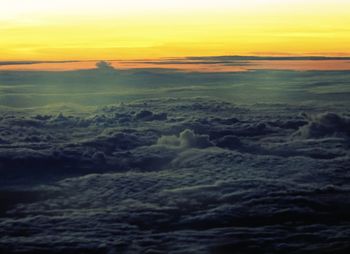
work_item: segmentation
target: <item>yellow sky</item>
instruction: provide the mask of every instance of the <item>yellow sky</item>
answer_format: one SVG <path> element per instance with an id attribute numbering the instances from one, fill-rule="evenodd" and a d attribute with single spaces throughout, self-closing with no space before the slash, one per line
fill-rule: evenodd
<path id="1" fill-rule="evenodd" d="M 282 54 L 303 55 L 350 55 L 350 0 L 344 0 L 226 0 L 60 0 L 0 0 L 0 60 L 44 60 L 149 58 L 203 55 L 278 55 Z"/>

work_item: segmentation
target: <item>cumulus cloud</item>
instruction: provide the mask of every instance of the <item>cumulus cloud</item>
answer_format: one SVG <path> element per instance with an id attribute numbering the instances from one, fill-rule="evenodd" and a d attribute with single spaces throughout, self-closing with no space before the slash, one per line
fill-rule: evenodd
<path id="1" fill-rule="evenodd" d="M 186 129 L 177 136 L 163 136 L 158 139 L 157 144 L 161 145 L 176 146 L 184 148 L 205 148 L 209 147 L 213 145 L 209 140 L 209 136 L 205 135 L 199 135 L 195 134 L 192 130 Z"/>
<path id="2" fill-rule="evenodd" d="M 308 124 L 300 128 L 296 135 L 306 138 L 317 138 L 330 136 L 334 136 L 349 137 L 350 135 L 350 117 L 340 114 L 328 112 L 327 113 L 323 113 L 315 115 L 304 114 L 305 118 L 308 120 Z"/>
<path id="3" fill-rule="evenodd" d="M 114 68 L 111 63 L 110 63 L 106 61 L 100 61 L 96 63 L 96 67 L 100 70 L 105 70 L 103 71 L 110 70 L 114 70 Z"/>

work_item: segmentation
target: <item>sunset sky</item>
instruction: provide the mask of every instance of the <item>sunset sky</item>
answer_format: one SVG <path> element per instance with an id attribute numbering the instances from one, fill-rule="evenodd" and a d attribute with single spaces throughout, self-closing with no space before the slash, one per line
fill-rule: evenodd
<path id="1" fill-rule="evenodd" d="M 124 59 L 221 55 L 307 55 L 350 56 L 350 1 L 346 0 L 220 0 L 213 1 L 205 0 L 131 0 L 125 1 L 105 0 L 0 0 L 0 61 L 15 60 L 51 60 Z"/>

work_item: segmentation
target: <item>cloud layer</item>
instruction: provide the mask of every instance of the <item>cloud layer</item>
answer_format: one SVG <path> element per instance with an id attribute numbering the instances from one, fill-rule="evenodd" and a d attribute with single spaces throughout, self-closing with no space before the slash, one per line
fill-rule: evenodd
<path id="1" fill-rule="evenodd" d="M 138 101 L 94 108 L 76 108 L 68 106 L 55 106 L 32 109 L 2 111 L 0 118 L 0 250 L 4 253 L 12 252 L 23 253 L 181 253 L 185 252 L 212 253 L 261 253 L 262 248 L 266 253 L 288 252 L 293 253 L 310 252 L 343 253 L 349 250 L 350 225 L 349 144 L 349 112 L 340 107 L 327 108 L 328 113 L 320 107 L 281 105 L 240 106 L 208 98 L 174 99 L 169 98 Z"/>

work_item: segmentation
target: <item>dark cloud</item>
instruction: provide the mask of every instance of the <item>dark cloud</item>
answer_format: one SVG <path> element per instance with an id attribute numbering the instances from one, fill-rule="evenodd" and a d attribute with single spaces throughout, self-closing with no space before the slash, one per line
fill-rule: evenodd
<path id="1" fill-rule="evenodd" d="M 306 138 L 320 138 L 322 137 L 333 136 L 350 137 L 350 116 L 341 115 L 336 113 L 331 113 L 327 112 L 329 113 L 324 113 L 316 115 L 305 115 L 306 119 L 308 120 L 308 124 L 299 129 L 296 135 Z"/>
<path id="2" fill-rule="evenodd" d="M 62 104 L 49 103 L 42 107 L 17 108 L 0 107 L 0 253 L 181 253 L 185 252 L 206 253 L 304 253 L 308 252 L 347 253 L 350 235 L 349 110 L 326 95 L 332 105 L 320 103 L 301 104 L 299 96 L 314 97 L 308 93 L 321 88 L 321 84 L 306 88 L 302 84 L 309 79 L 315 84 L 315 73 L 290 73 L 260 72 L 248 77 L 241 74 L 226 76 L 161 73 L 104 73 L 99 69 L 83 72 L 63 73 L 61 78 L 48 75 L 48 83 L 62 82 L 68 90 L 74 80 L 80 95 L 83 86 L 89 106 L 99 96 L 94 85 L 100 79 L 101 89 L 110 93 L 117 86 L 115 81 L 125 82 L 125 89 L 135 88 L 141 94 L 125 95 L 126 101 L 114 100 L 96 102 L 97 107 L 80 106 L 58 99 Z M 253 105 L 221 100 L 224 96 L 252 97 Z M 14 87 L 27 80 L 40 80 L 33 74 L 25 73 L 26 78 L 11 81 Z M 323 82 L 347 77 L 328 73 L 322 76 Z M 201 84 L 199 92 L 192 88 L 186 90 L 187 82 L 192 85 Z M 61 92 L 61 87 L 57 86 L 42 93 Z M 271 103 L 272 94 L 283 101 Z M 172 94 L 166 89 L 176 87 Z M 155 91 L 157 96 L 145 97 Z M 0 79 L 9 81 L 12 75 Z M 118 86 L 118 93 L 125 91 Z"/>
<path id="3" fill-rule="evenodd" d="M 230 66 L 245 66 L 250 65 L 252 64 L 246 61 L 232 60 L 217 60 L 208 58 L 207 60 L 204 56 L 204 58 L 193 59 L 175 60 L 167 60 L 165 59 L 161 61 L 139 61 L 135 62 L 131 61 L 126 61 L 126 63 L 134 64 L 138 64 L 142 63 L 145 64 L 166 65 L 184 65 L 182 64 L 189 65 L 205 65 L 220 64 Z"/>
<path id="4" fill-rule="evenodd" d="M 226 55 L 228 56 L 219 56 L 199 57 L 188 57 L 185 59 L 194 60 L 205 60 L 209 61 L 216 60 L 227 60 L 236 61 L 261 60 L 315 60 L 313 61 L 322 60 L 349 60 L 350 58 L 348 57 L 334 57 L 314 56 L 303 56 L 299 57 L 295 56 L 232 56 Z"/>
<path id="5" fill-rule="evenodd" d="M 137 120 L 150 121 L 158 120 L 159 121 L 163 121 L 167 119 L 167 114 L 165 113 L 155 114 L 152 112 L 147 110 L 143 110 L 139 112 L 135 115 L 135 117 Z"/>
<path id="6" fill-rule="evenodd" d="M 100 70 L 114 70 L 114 68 L 111 63 L 110 63 L 106 61 L 100 61 L 96 63 L 96 67 Z"/>
<path id="7" fill-rule="evenodd" d="M 216 140 L 216 144 L 218 147 L 230 149 L 236 149 L 242 146 L 242 143 L 239 138 L 233 135 L 226 135 Z"/>

